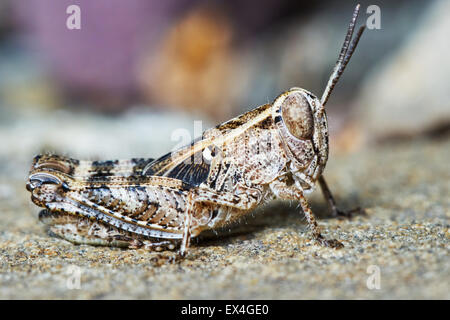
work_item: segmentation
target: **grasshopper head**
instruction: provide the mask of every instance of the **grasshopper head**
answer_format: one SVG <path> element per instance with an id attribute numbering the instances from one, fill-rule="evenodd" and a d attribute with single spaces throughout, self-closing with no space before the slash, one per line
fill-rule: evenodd
<path id="1" fill-rule="evenodd" d="M 291 169 L 297 173 L 298 179 L 304 181 L 309 187 L 321 174 L 325 166 L 328 156 L 328 128 L 326 115 L 324 107 L 328 100 L 332 91 L 346 67 L 355 49 L 364 30 L 364 26 L 360 27 L 354 39 L 353 34 L 359 11 L 360 5 L 357 5 L 355 9 L 338 59 L 326 87 L 320 100 L 313 94 L 303 89 L 297 88 L 293 88 L 279 96 L 274 102 L 272 106 L 272 116 L 283 141 L 287 155 L 291 161 Z M 306 183 L 305 179 L 311 181 Z"/>
<path id="2" fill-rule="evenodd" d="M 296 169 L 301 171 L 315 180 L 322 171 L 326 163 L 328 156 L 328 130 L 326 113 L 319 99 L 311 93 L 306 90 L 298 88 L 293 88 L 278 97 L 273 104 L 272 115 L 277 127 L 277 129 L 284 143 L 286 153 Z"/>

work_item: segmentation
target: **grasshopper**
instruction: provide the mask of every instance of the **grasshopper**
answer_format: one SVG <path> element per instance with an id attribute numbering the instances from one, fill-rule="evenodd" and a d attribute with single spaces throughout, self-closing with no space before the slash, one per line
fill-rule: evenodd
<path id="1" fill-rule="evenodd" d="M 261 204 L 274 198 L 297 200 L 306 216 L 313 237 L 319 244 L 334 248 L 344 247 L 341 242 L 324 238 L 304 194 L 314 191 L 317 181 L 335 216 L 345 213 L 339 210 L 322 174 L 328 158 L 328 130 L 325 106 L 333 89 L 350 59 L 364 30 L 361 26 L 354 38 L 353 34 L 359 10 L 358 4 L 354 11 L 339 57 L 320 101 L 315 95 L 301 88 L 293 88 L 281 94 L 270 104 L 263 105 L 204 132 L 201 138 L 187 146 L 156 159 L 143 159 L 96 161 L 83 161 L 56 155 L 39 155 L 34 158 L 27 183 L 34 204 L 46 208 L 39 213 L 39 219 L 48 225 L 50 233 L 78 244 L 104 245 L 131 248 L 142 248 L 158 251 L 165 249 L 172 250 L 179 247 L 179 255 L 185 257 L 192 237 L 196 237 L 204 230 L 219 228 L 237 220 Z"/>

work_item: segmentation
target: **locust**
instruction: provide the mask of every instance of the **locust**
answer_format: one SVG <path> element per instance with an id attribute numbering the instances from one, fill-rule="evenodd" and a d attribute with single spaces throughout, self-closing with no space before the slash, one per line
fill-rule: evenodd
<path id="1" fill-rule="evenodd" d="M 320 100 L 309 91 L 295 87 L 281 94 L 271 103 L 263 105 L 206 131 L 189 145 L 157 158 L 137 158 L 126 160 L 90 161 L 51 154 L 37 155 L 33 160 L 26 186 L 34 203 L 44 209 L 39 212 L 39 219 L 48 226 L 50 233 L 76 244 L 102 245 L 129 248 L 143 248 L 151 251 L 172 250 L 178 249 L 179 256 L 186 257 L 191 240 L 206 230 L 215 230 L 233 223 L 260 205 L 274 199 L 297 200 L 308 222 L 313 239 L 320 245 L 338 249 L 344 246 L 339 240 L 324 238 L 305 196 L 316 189 L 318 182 L 334 216 L 349 213 L 339 210 L 323 175 L 329 152 L 329 138 L 326 112 L 324 107 L 350 59 L 364 30 L 364 25 L 353 35 L 359 11 L 358 4 L 355 9 L 338 59 Z"/>

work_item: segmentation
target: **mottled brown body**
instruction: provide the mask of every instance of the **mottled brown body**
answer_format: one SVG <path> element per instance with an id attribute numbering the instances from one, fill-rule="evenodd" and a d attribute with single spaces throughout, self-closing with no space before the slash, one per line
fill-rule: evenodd
<path id="1" fill-rule="evenodd" d="M 321 100 L 304 89 L 294 88 L 280 95 L 270 104 L 266 104 L 204 132 L 203 136 L 186 147 L 155 159 L 139 159 L 104 161 L 83 161 L 52 155 L 37 156 L 32 165 L 27 187 L 35 204 L 45 208 L 40 215 L 41 220 L 50 226 L 52 232 L 73 242 L 131 247 L 144 247 L 157 250 L 165 248 L 172 249 L 181 243 L 180 254 L 185 255 L 191 237 L 197 236 L 204 230 L 217 228 L 233 222 L 262 203 L 275 198 L 298 200 L 305 214 L 315 239 L 323 245 L 338 248 L 343 245 L 335 240 L 326 240 L 322 236 L 304 195 L 314 190 L 318 180 L 335 214 L 338 210 L 322 175 L 328 156 L 328 128 L 324 105 L 335 82 L 333 77 L 339 77 L 352 53 L 363 29 L 348 49 L 359 6 L 354 14 L 338 64 Z"/>
<path id="2" fill-rule="evenodd" d="M 205 132 L 202 139 L 189 146 L 157 160 L 143 159 L 105 161 L 81 161 L 54 155 L 37 156 L 32 166 L 28 185 L 34 203 L 47 209 L 41 214 L 41 220 L 51 225 L 51 232 L 78 243 L 103 244 L 114 245 L 128 243 L 130 247 L 138 247 L 147 243 L 146 248 L 153 248 L 149 243 L 167 244 L 156 248 L 172 247 L 183 238 L 186 216 L 191 215 L 189 237 L 195 237 L 204 230 L 217 228 L 233 222 L 263 202 L 275 198 L 292 198 L 296 196 L 283 190 L 291 179 L 293 191 L 298 189 L 301 194 L 313 190 L 317 178 L 325 165 L 328 153 L 326 115 L 320 108 L 305 111 L 318 119 L 306 140 L 292 137 L 280 115 L 284 101 L 296 100 L 301 93 L 307 95 L 312 106 L 320 107 L 320 101 L 305 90 L 293 89 L 277 97 L 272 105 L 265 105 Z M 87 228 L 88 221 L 94 221 L 103 232 L 89 233 Z M 191 214 L 188 209 L 189 196 L 193 198 Z M 103 230 L 107 225 L 111 228 L 110 233 Z M 199 152 L 202 157 L 195 157 Z"/>

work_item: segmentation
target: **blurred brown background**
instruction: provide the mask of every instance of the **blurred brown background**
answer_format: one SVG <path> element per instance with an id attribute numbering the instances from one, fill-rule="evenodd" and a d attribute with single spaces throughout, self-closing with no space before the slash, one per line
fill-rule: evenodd
<path id="1" fill-rule="evenodd" d="M 47 149 L 90 156 L 102 155 L 127 157 L 133 154 L 152 157 L 170 147 L 170 133 L 179 126 L 192 130 L 192 119 L 204 119 L 203 129 L 273 100 L 279 93 L 294 86 L 305 88 L 320 97 L 338 54 L 355 3 L 338 1 L 205 1 L 183 0 L 156 1 L 140 0 L 60 0 L 1 0 L 0 7 L 0 136 L 5 142 L 2 147 L 3 156 L 16 148 L 21 155 Z M 450 121 L 450 93 L 447 76 L 450 72 L 450 64 L 448 60 L 450 24 L 444 15 L 450 8 L 449 1 L 382 1 L 375 4 L 381 8 L 381 30 L 366 30 L 354 56 L 327 106 L 332 137 L 332 152 L 352 151 L 369 142 L 445 131 Z M 67 6 L 77 4 L 81 10 L 81 30 L 69 30 L 66 26 Z M 365 23 L 370 15 L 365 11 L 372 1 L 362 1 L 359 23 Z M 118 154 L 117 145 L 133 145 Z"/>

